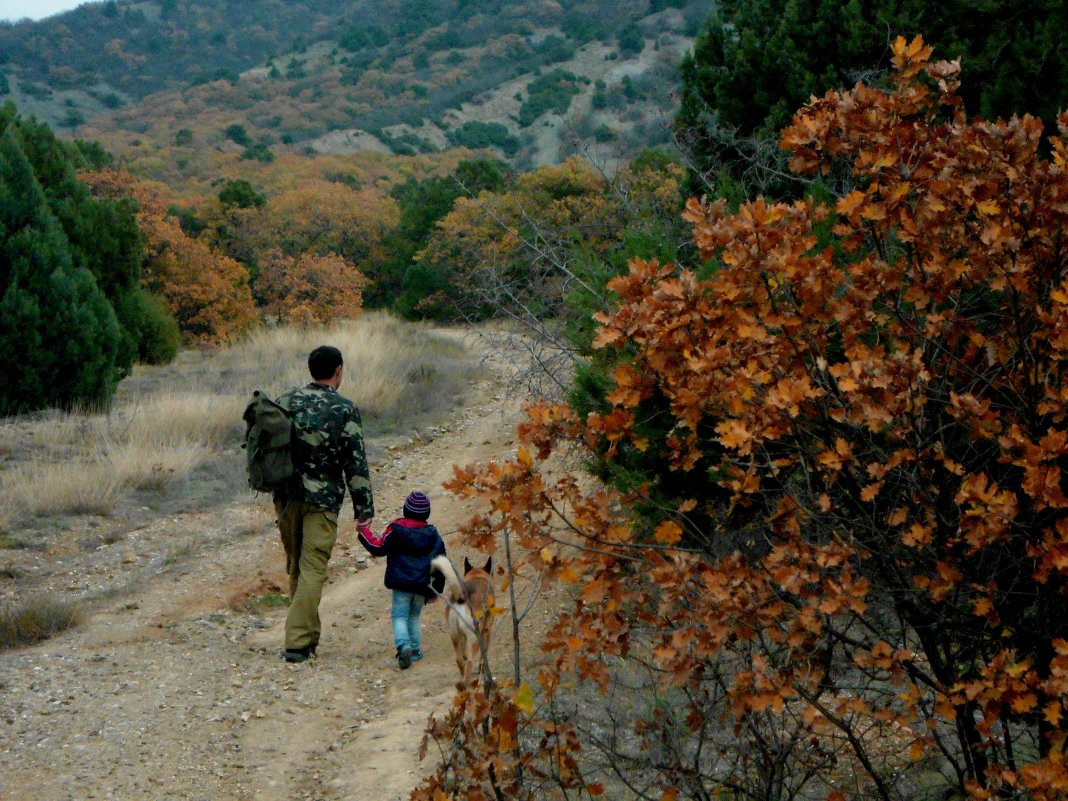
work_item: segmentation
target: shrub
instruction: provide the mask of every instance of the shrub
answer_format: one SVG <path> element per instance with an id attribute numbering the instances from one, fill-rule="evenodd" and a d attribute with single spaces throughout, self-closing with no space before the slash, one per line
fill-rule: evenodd
<path id="1" fill-rule="evenodd" d="M 488 671 L 480 687 L 463 690 L 450 713 L 427 737 L 449 753 L 419 797 L 430 798 L 447 787 L 472 797 L 543 798 L 542 776 L 554 775 L 561 795 L 618 797 L 614 785 L 654 787 L 656 798 L 1013 798 L 1052 801 L 1066 797 L 1068 563 L 1068 478 L 1068 254 L 1061 244 L 1068 219 L 1068 118 L 1044 157 L 1041 124 L 1032 116 L 991 123 L 959 114 L 958 63 L 933 63 L 920 37 L 893 45 L 894 76 L 885 90 L 864 86 L 826 94 L 800 110 L 780 139 L 794 171 L 843 188 L 828 206 L 817 193 L 792 203 L 746 202 L 733 214 L 723 199 L 687 203 L 701 270 L 637 258 L 606 286 L 617 297 L 593 340 L 608 382 L 599 405 L 586 414 L 546 401 L 531 406 L 514 460 L 460 470 L 449 487 L 464 498 L 485 501 L 464 532 L 467 547 L 521 554 L 519 568 L 534 581 L 557 579 L 576 588 L 574 605 L 552 626 L 536 680 L 498 684 Z M 618 493 L 583 488 L 546 459 L 575 448 L 620 468 Z M 459 730 L 466 735 L 464 752 L 447 749 Z"/>
<path id="2" fill-rule="evenodd" d="M 486 123 L 478 121 L 468 121 L 458 129 L 449 132 L 448 137 L 453 144 L 474 149 L 493 147 L 500 148 L 508 157 L 513 155 L 519 150 L 519 142 L 517 138 L 511 135 L 507 127 L 500 123 L 494 122 Z"/>
<path id="3" fill-rule="evenodd" d="M 579 93 L 578 80 L 574 74 L 568 71 L 557 69 L 534 79 L 527 86 L 527 99 L 519 108 L 519 122 L 524 127 L 528 127 L 539 117 L 550 110 L 560 114 L 566 113 L 575 94 Z"/>
<path id="4" fill-rule="evenodd" d="M 252 145 L 252 140 L 242 124 L 232 124 L 225 129 L 225 134 L 226 138 L 243 147 L 248 147 Z"/>
<path id="5" fill-rule="evenodd" d="M 24 602 L 6 605 L 0 608 L 0 651 L 31 645 L 79 624 L 85 616 L 80 609 L 70 603 L 40 598 L 35 598 Z"/>
<path id="6" fill-rule="evenodd" d="M 553 63 L 570 60 L 574 55 L 576 49 L 563 38 L 555 35 L 549 35 L 535 48 L 535 52 L 540 56 L 544 63 Z"/>
<path id="7" fill-rule="evenodd" d="M 275 157 L 274 153 L 270 150 L 266 143 L 260 142 L 245 149 L 242 153 L 242 159 L 254 159 L 258 161 L 268 163 L 273 161 Z"/>
<path id="8" fill-rule="evenodd" d="M 116 313 L 120 323 L 132 336 L 137 352 L 137 361 L 147 364 L 165 364 L 171 362 L 179 352 L 181 339 L 178 323 L 163 299 L 144 290 L 138 289 L 119 298 L 116 304 Z"/>
<path id="9" fill-rule="evenodd" d="M 645 43 L 645 37 L 642 30 L 638 27 L 634 25 L 627 25 L 617 34 L 616 39 L 619 50 L 623 57 L 627 57 L 638 54 L 643 50 Z"/>
<path id="10" fill-rule="evenodd" d="M 248 180 L 242 179 L 228 181 L 218 195 L 220 203 L 226 208 L 235 207 L 244 209 L 251 208 L 261 208 L 266 202 L 266 197 L 256 192 Z"/>

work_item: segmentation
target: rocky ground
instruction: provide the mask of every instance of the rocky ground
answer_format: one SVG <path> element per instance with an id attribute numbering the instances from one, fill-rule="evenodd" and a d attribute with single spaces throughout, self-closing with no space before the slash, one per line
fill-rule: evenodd
<path id="1" fill-rule="evenodd" d="M 142 526 L 119 539 L 104 536 L 95 551 L 55 552 L 49 590 L 61 595 L 95 587 L 89 618 L 80 626 L 35 647 L 0 654 L 0 799 L 188 799 L 218 801 L 225 799 L 404 799 L 434 766 L 416 757 L 427 717 L 449 708 L 457 676 L 440 604 L 428 607 L 422 619 L 425 659 L 402 673 L 394 660 L 383 561 L 369 558 L 358 543 L 352 519 L 343 519 L 321 610 L 325 630 L 317 658 L 295 666 L 280 659 L 285 608 L 262 608 L 253 602 L 284 587 L 283 556 L 270 518 L 269 499 L 249 496 L 219 510 L 147 516 Z M 433 519 L 443 531 L 455 564 L 461 565 L 466 551 L 452 540 L 449 529 L 472 511 L 442 489 L 454 465 L 505 457 L 515 451 L 514 430 L 520 408 L 516 393 L 502 383 L 504 364 L 488 362 L 466 401 L 450 419 L 421 438 L 378 443 L 369 431 L 369 452 L 378 509 L 377 528 L 396 516 L 406 492 L 419 487 L 432 495 Z M 491 656 L 503 664 L 511 645 L 502 629 Z"/>

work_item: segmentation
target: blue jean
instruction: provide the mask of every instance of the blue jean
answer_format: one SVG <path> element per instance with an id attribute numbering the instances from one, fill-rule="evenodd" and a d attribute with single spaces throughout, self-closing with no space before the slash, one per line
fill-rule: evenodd
<path id="1" fill-rule="evenodd" d="M 426 599 L 420 594 L 398 590 L 393 590 L 391 613 L 395 645 L 399 650 L 407 646 L 414 652 L 420 652 L 420 616 Z"/>

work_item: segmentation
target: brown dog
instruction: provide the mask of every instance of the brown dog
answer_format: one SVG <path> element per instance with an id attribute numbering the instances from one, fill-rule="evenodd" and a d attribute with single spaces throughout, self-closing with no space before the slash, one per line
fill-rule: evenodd
<path id="1" fill-rule="evenodd" d="M 492 556 L 483 568 L 475 568 L 465 557 L 465 570 L 462 582 L 448 557 L 443 555 L 432 560 L 431 568 L 445 576 L 445 586 L 443 595 L 447 601 L 446 617 L 449 631 L 462 681 L 466 683 L 482 668 L 482 655 L 489 645 L 494 616 L 490 611 L 494 602 L 494 591 L 492 579 Z"/>

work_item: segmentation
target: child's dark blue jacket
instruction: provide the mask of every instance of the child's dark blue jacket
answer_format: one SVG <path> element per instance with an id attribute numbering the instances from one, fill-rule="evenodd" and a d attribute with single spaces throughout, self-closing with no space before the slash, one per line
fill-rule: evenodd
<path id="1" fill-rule="evenodd" d="M 436 528 L 428 522 L 404 518 L 400 518 L 392 522 L 380 536 L 375 535 L 368 526 L 358 529 L 359 542 L 374 556 L 386 555 L 387 560 L 384 584 L 387 588 L 420 594 L 429 599 L 436 596 L 430 586 L 430 563 L 433 558 L 446 553 L 445 545 Z"/>

